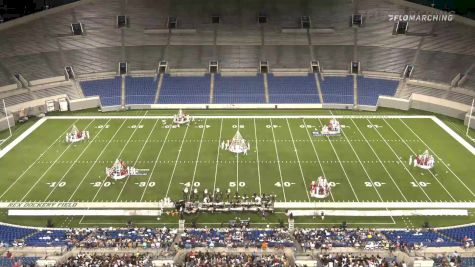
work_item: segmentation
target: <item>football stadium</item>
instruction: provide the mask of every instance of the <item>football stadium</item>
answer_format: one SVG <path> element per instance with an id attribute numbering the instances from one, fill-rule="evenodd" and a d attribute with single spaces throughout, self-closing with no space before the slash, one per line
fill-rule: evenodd
<path id="1" fill-rule="evenodd" d="M 226 0 L 114 0 L 14 1 L 0 1 L 0 266 L 279 266 L 338 267 L 475 266 L 475 2 L 459 0 Z"/>

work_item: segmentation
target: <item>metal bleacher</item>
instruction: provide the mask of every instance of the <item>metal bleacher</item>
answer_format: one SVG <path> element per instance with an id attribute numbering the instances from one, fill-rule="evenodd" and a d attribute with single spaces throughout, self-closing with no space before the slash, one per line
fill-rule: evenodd
<path id="1" fill-rule="evenodd" d="M 215 103 L 220 104 L 227 103 L 265 103 L 265 97 L 263 76 L 259 74 L 255 76 L 248 76 L 242 77 L 238 76 L 232 77 L 228 77 L 220 75 L 215 75 L 214 95 Z"/>
<path id="2" fill-rule="evenodd" d="M 272 103 L 320 103 L 319 95 L 317 89 L 317 87 L 314 75 L 310 74 L 306 76 L 275 76 L 271 74 L 268 77 L 269 101 Z"/>
<path id="3" fill-rule="evenodd" d="M 70 85 L 63 85 L 61 86 L 57 86 L 55 87 L 38 90 L 31 91 L 33 97 L 37 98 L 46 98 L 46 97 L 58 95 L 65 94 L 71 99 L 78 99 L 82 97 L 76 89 L 75 89 Z"/>

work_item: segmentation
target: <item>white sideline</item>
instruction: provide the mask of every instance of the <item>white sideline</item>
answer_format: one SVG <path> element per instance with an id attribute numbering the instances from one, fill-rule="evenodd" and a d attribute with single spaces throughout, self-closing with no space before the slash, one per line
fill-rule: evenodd
<path id="1" fill-rule="evenodd" d="M 286 119 L 284 118 L 293 119 L 300 119 L 304 118 L 309 119 L 313 118 L 316 119 L 330 119 L 334 118 L 341 119 L 347 118 L 360 119 L 370 118 L 378 119 L 376 118 L 401 119 L 430 119 L 436 117 L 429 115 L 264 115 L 266 116 L 258 115 L 197 115 L 192 117 L 196 119 L 254 119 Z M 175 116 L 156 116 L 152 115 L 142 116 L 138 115 L 128 116 L 106 116 L 102 115 L 100 116 L 49 116 L 45 118 L 50 119 L 68 120 L 75 119 L 143 119 L 173 119 Z"/>
<path id="2" fill-rule="evenodd" d="M 319 216 L 323 212 L 325 216 L 334 216 L 357 217 L 387 217 L 410 216 L 467 216 L 469 212 L 465 209 L 410 209 L 406 210 L 289 210 L 288 212 L 293 214 L 293 216 L 298 217 Z"/>
<path id="3" fill-rule="evenodd" d="M 356 206 L 365 209 L 438 209 L 475 209 L 475 202 L 431 202 L 427 201 L 415 202 L 378 202 L 362 201 L 340 202 L 327 201 L 323 202 L 275 202 L 274 208 L 279 209 L 354 209 Z M 150 209 L 173 208 L 176 206 L 171 202 L 52 202 L 0 202 L 0 209 Z"/>
<path id="4" fill-rule="evenodd" d="M 161 210 L 101 210 L 81 209 L 77 209 L 73 210 L 69 209 L 57 209 L 53 210 L 45 209 L 37 210 L 39 209 L 13 209 L 8 211 L 8 216 L 155 216 L 153 217 L 161 216 Z"/>
<path id="5" fill-rule="evenodd" d="M 463 138 L 454 131 L 449 127 L 442 121 L 438 118 L 434 116 L 433 115 L 432 119 L 436 124 L 444 130 L 451 136 L 456 140 L 463 146 L 473 154 L 471 155 L 475 155 L 475 147 L 474 147 Z"/>
<path id="6" fill-rule="evenodd" d="M 5 155 L 17 145 L 27 137 L 35 130 L 43 124 L 48 119 L 45 117 L 43 117 L 35 123 L 14 140 L 6 146 L 5 147 L 4 149 L 0 150 L 0 158 L 1 158 Z"/>

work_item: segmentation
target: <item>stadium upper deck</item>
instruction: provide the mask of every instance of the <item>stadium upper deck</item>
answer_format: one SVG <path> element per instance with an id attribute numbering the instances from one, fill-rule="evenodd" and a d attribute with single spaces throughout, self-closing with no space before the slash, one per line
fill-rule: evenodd
<path id="1" fill-rule="evenodd" d="M 347 70 L 351 60 L 361 61 L 362 70 L 401 73 L 407 63 L 417 65 L 412 76 L 416 79 L 448 83 L 459 73 L 471 73 L 475 59 L 475 39 L 474 22 L 468 19 L 456 17 L 452 22 L 409 22 L 408 35 L 393 35 L 394 21 L 389 21 L 389 16 L 413 13 L 420 8 L 428 12 L 427 8 L 400 1 L 363 0 L 359 1 L 289 1 L 199 1 L 141 0 L 127 1 L 113 0 L 109 1 L 82 1 L 31 15 L 0 25 L 0 86 L 15 83 L 13 74 L 20 73 L 28 80 L 32 80 L 64 75 L 64 66 L 73 65 L 77 74 L 116 71 L 118 61 L 127 61 L 129 70 L 153 70 L 161 59 L 168 60 L 170 68 L 207 68 L 209 60 L 218 60 L 221 68 L 256 68 L 261 60 L 267 60 L 272 68 L 308 68 L 310 59 L 317 59 L 325 70 Z M 311 31 L 283 31 L 299 27 L 301 16 L 310 16 Z M 352 13 L 361 13 L 365 19 L 362 27 L 349 27 Z M 71 23 L 81 22 L 84 30 L 83 36 L 71 36 Z M 118 15 L 128 15 L 129 22 L 127 27 L 118 30 L 116 24 Z M 177 18 L 177 30 L 167 31 L 167 18 L 171 16 Z M 469 76 L 463 87 L 475 89 L 474 79 Z M 267 15 L 267 23 L 259 25 L 257 18 L 259 13 Z M 211 18 L 214 14 L 220 17 L 220 24 L 213 24 Z"/>

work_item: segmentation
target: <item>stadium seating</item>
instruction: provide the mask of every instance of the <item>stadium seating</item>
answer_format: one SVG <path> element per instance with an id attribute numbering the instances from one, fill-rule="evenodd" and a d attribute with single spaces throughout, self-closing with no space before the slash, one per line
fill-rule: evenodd
<path id="1" fill-rule="evenodd" d="M 339 77 L 335 77 L 327 76 L 322 80 L 320 81 L 322 94 L 323 94 L 323 99 L 324 103 L 333 103 L 350 104 L 354 103 L 353 76 Z"/>
<path id="2" fill-rule="evenodd" d="M 7 267 L 14 266 L 16 262 L 17 263 L 20 263 L 20 266 L 35 266 L 36 261 L 40 258 L 38 257 L 14 257 L 10 258 L 4 257 L 0 257 L 0 266 Z"/>
<path id="3" fill-rule="evenodd" d="M 3 98 L 5 100 L 5 104 L 7 107 L 29 101 L 33 100 L 33 96 L 29 93 L 27 89 L 21 89 L 21 91 L 22 93 L 10 96 Z M 2 104 L 2 109 L 3 107 L 3 102 Z"/>
<path id="4" fill-rule="evenodd" d="M 243 103 L 265 103 L 265 97 L 263 76 L 259 73 L 257 76 L 247 77 L 226 77 L 219 75 L 215 75 L 214 94 L 215 103 L 220 104 Z"/>
<path id="5" fill-rule="evenodd" d="M 0 242 L 5 243 L 12 244 L 13 241 L 23 238 L 36 232 L 38 231 L 36 229 L 26 228 L 16 227 L 14 226 L 0 225 Z"/>
<path id="6" fill-rule="evenodd" d="M 101 102 L 103 106 L 115 106 L 121 104 L 121 77 L 118 76 L 112 79 L 95 80 L 89 81 L 84 81 L 80 83 L 83 90 L 85 96 L 100 96 Z"/>
<path id="7" fill-rule="evenodd" d="M 196 77 L 192 77 L 172 76 L 166 74 L 163 79 L 159 97 L 158 103 L 163 104 L 200 104 L 209 103 L 210 83 L 210 76 L 208 75 Z"/>
<path id="8" fill-rule="evenodd" d="M 475 266 L 475 257 L 464 257 L 463 256 L 462 261 L 461 267 L 471 267 Z"/>
<path id="9" fill-rule="evenodd" d="M 358 105 L 367 105 L 376 106 L 378 98 L 381 95 L 390 96 L 394 96 L 398 85 L 398 81 L 394 80 L 389 80 L 369 78 L 359 76 L 357 79 L 358 85 Z"/>
<path id="10" fill-rule="evenodd" d="M 77 99 L 82 97 L 79 94 L 76 89 L 69 85 L 65 85 L 63 86 L 59 86 L 45 89 L 37 90 L 32 91 L 32 94 L 37 98 L 46 98 L 46 97 L 59 95 L 66 94 L 71 99 Z"/>
<path id="11" fill-rule="evenodd" d="M 25 244 L 28 246 L 38 246 L 42 247 L 49 246 L 62 246 L 66 244 L 66 231 L 64 230 L 42 230 L 30 236 L 25 239 Z"/>
<path id="12" fill-rule="evenodd" d="M 154 102 L 157 89 L 157 79 L 153 77 L 142 77 L 138 78 L 132 77 L 126 77 L 125 80 L 126 85 L 125 94 L 125 98 L 126 104 L 153 104 Z"/>
<path id="13" fill-rule="evenodd" d="M 456 241 L 462 242 L 462 240 L 466 237 L 470 238 L 474 240 L 475 240 L 475 225 L 471 226 L 468 226 L 464 227 L 454 228 L 439 230 L 439 232 L 451 238 Z"/>
<path id="14" fill-rule="evenodd" d="M 426 231 L 422 232 L 416 231 L 383 231 L 382 233 L 390 240 L 395 243 L 400 242 L 408 244 L 421 244 L 425 246 L 433 247 L 456 246 L 460 246 L 461 244 L 460 242 L 456 242 L 448 240 L 444 236 L 440 235 L 436 232 L 432 231 Z"/>
<path id="15" fill-rule="evenodd" d="M 181 235 L 181 246 L 185 248 L 206 247 L 260 247 L 263 241 L 268 242 L 268 247 L 281 246 L 289 247 L 294 246 L 289 234 L 281 233 L 277 230 L 253 230 L 229 229 L 225 230 L 209 229 L 206 230 L 189 230 Z"/>
<path id="16" fill-rule="evenodd" d="M 275 76 L 271 74 L 268 77 L 268 83 L 269 101 L 272 103 L 320 103 L 317 87 L 314 76 L 311 73 L 304 77 L 300 76 Z"/>

